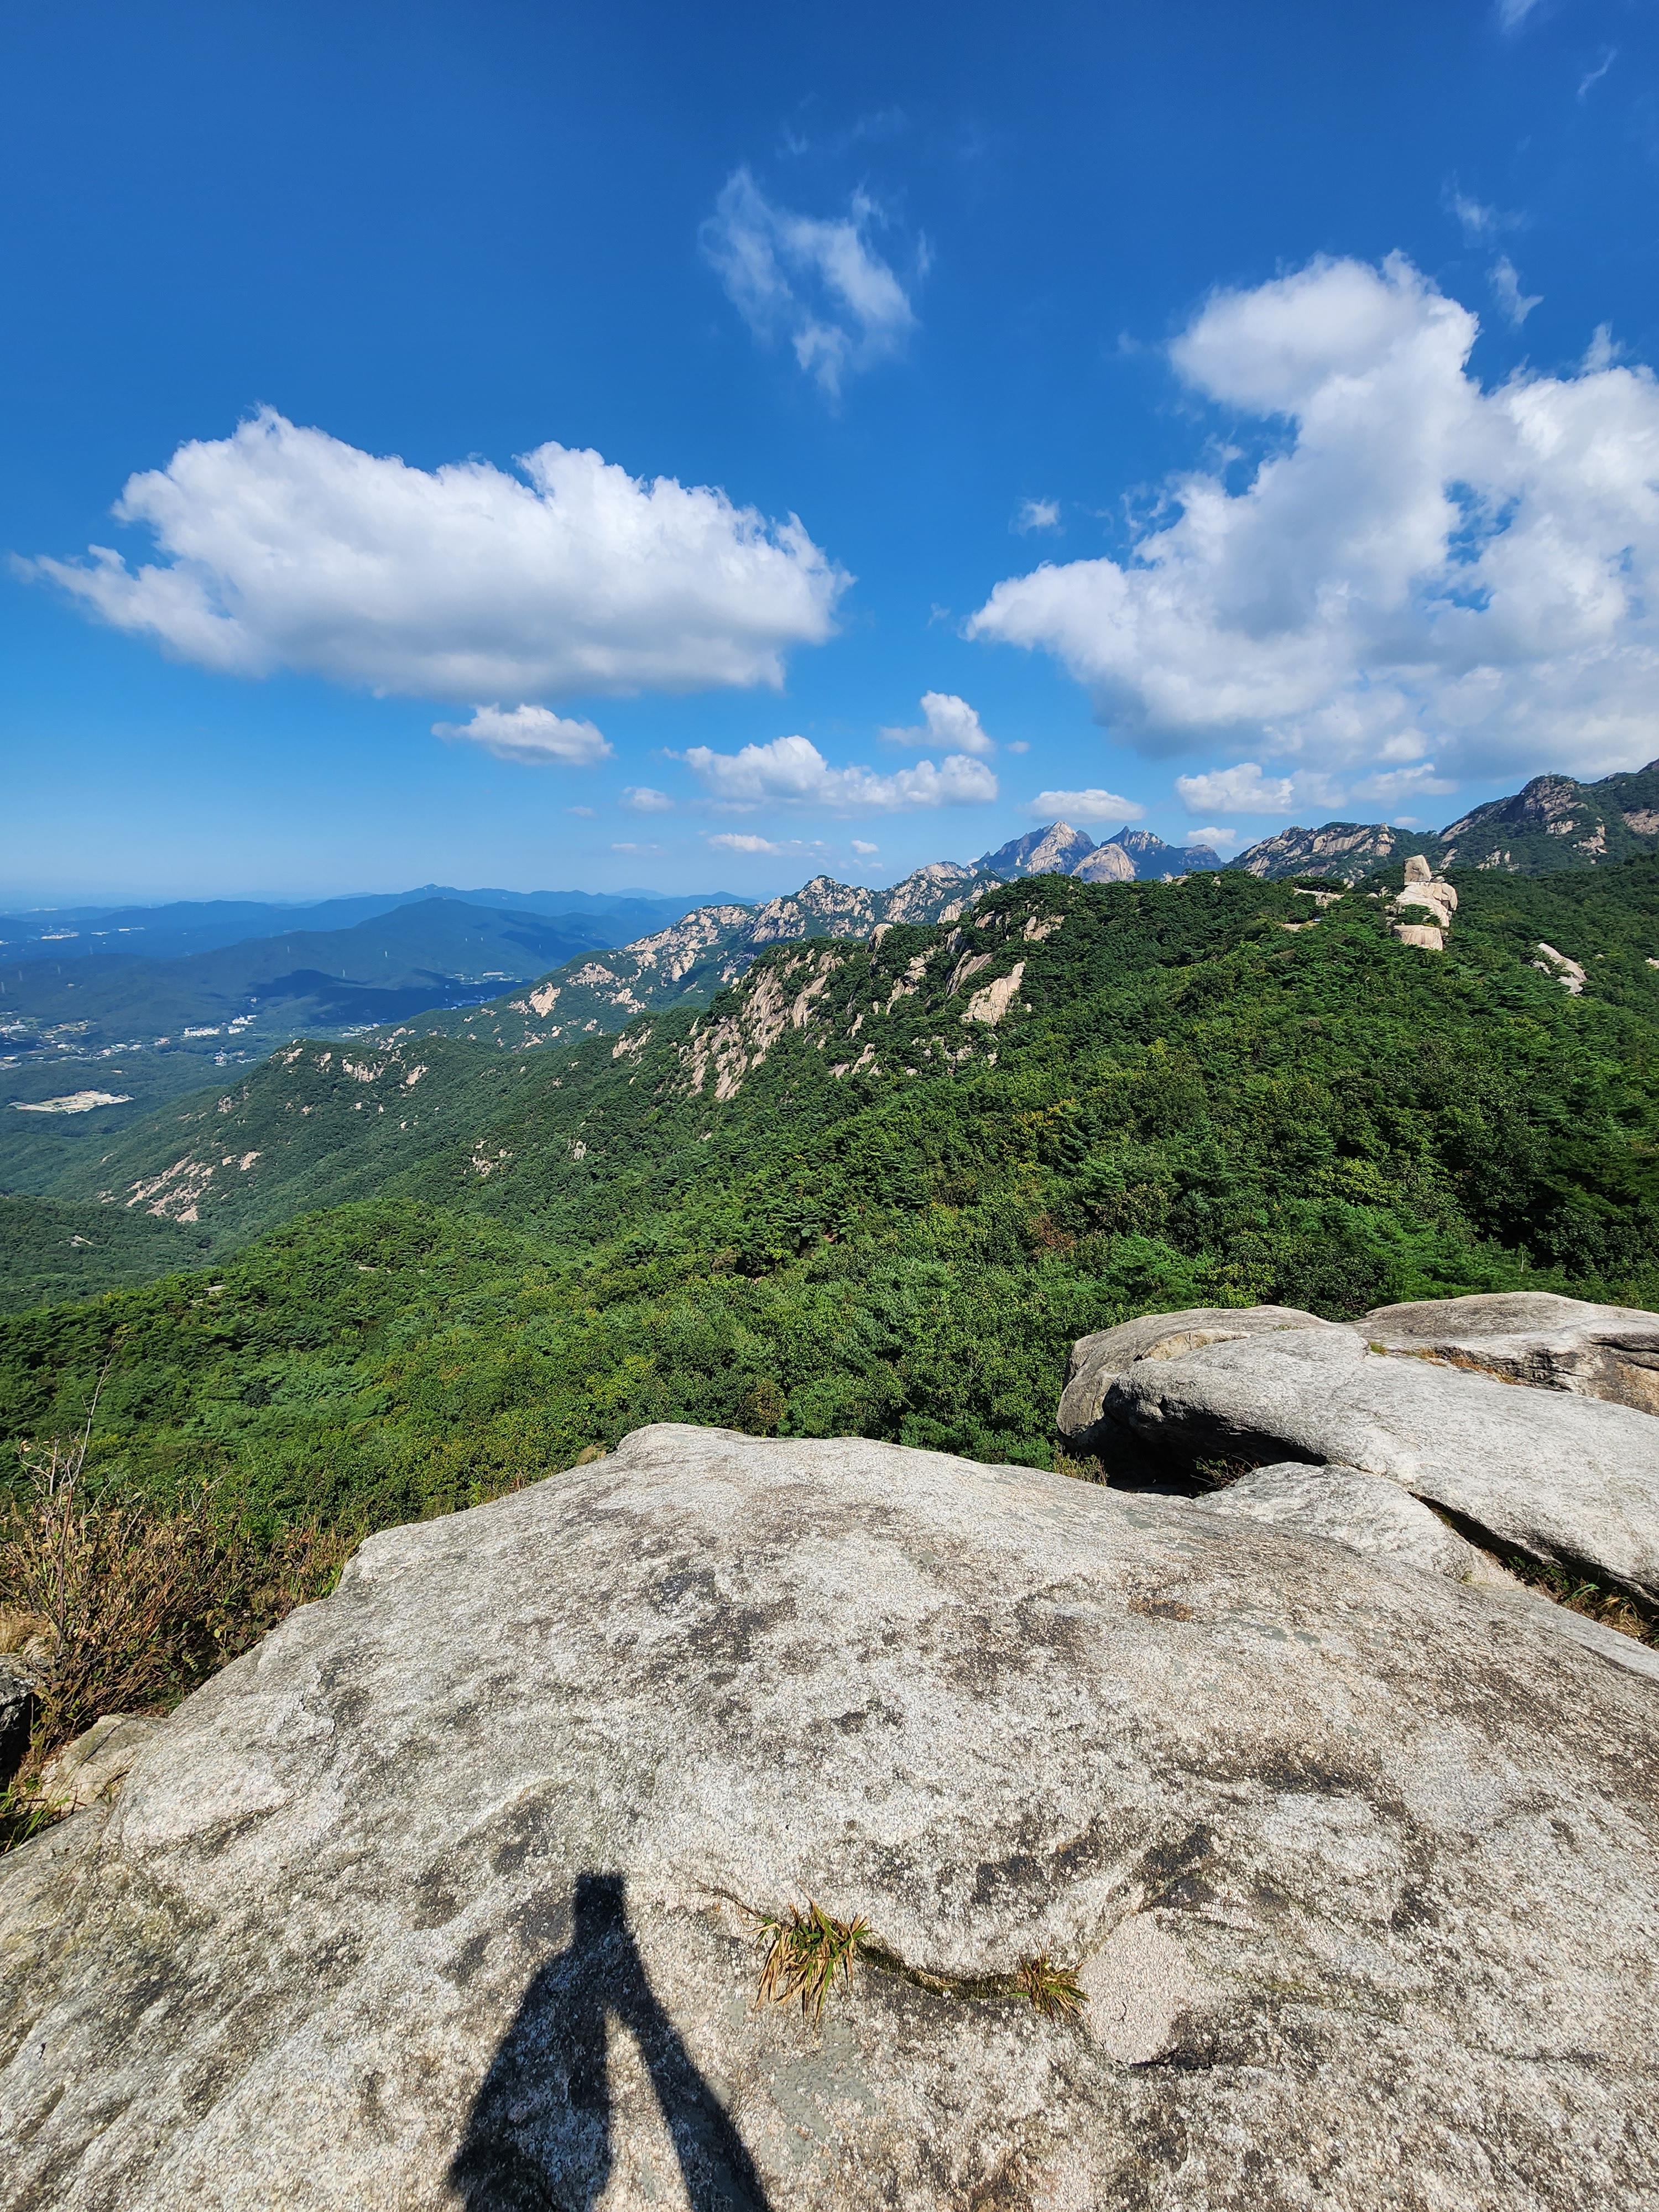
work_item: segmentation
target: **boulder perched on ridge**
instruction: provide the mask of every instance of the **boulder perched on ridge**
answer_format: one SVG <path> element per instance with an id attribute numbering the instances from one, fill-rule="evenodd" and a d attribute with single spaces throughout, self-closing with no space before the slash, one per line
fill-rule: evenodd
<path id="1" fill-rule="evenodd" d="M 1357 1332 L 1332 1328 L 1287 1329 L 1203 1345 L 1172 1358 L 1140 1358 L 1117 1376 L 1104 1395 L 1103 1420 L 1127 1429 L 1158 1459 L 1188 1463 L 1241 1459 L 1259 1465 L 1291 1458 L 1384 1476 L 1455 1516 L 1486 1544 L 1513 1548 L 1535 1561 L 1586 1570 L 1650 1602 L 1659 1601 L 1659 1419 L 1624 1406 L 1501 1381 L 1427 1360 L 1375 1353 Z"/>
<path id="2" fill-rule="evenodd" d="M 1540 1292 L 1504 1292 L 1393 1305 L 1373 1310 L 1354 1326 L 1361 1335 L 1388 1350 L 1414 1352 L 1455 1364 L 1482 1369 L 1505 1380 L 1602 1398 L 1659 1415 L 1659 1314 Z"/>
<path id="3" fill-rule="evenodd" d="M 1655 1687 L 1451 1583 L 1176 1502 L 860 1441 L 781 1442 L 666 1425 L 640 1431 L 608 1458 L 471 1512 L 371 1538 L 329 1601 L 302 1609 L 185 1703 L 120 1794 L 1 1862 L 0 2203 L 9 2212 L 568 2208 L 1046 2208 L 1048 2212 L 1261 2212 L 1267 2205 L 1545 2212 L 1659 2204 L 1659 1765 Z M 757 1999 L 757 1920 L 811 1901 L 868 1940 L 820 2022 Z"/>
<path id="4" fill-rule="evenodd" d="M 1059 1431 L 1073 1449 L 1091 1453 L 1122 1442 L 1125 1431 L 1106 1416 L 1106 1396 L 1115 1379 L 1139 1360 L 1171 1358 L 1205 1345 L 1281 1330 L 1334 1327 L 1304 1310 L 1272 1306 L 1243 1308 L 1206 1307 L 1146 1316 L 1083 1337 L 1073 1344 L 1058 1415 Z"/>

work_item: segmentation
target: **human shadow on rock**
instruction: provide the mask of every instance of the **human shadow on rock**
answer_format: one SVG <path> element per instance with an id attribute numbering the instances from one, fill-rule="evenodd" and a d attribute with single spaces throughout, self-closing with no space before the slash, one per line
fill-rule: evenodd
<path id="1" fill-rule="evenodd" d="M 605 2191 L 615 2159 L 614 2124 L 606 2063 L 608 2037 L 613 2019 L 633 2035 L 642 2056 L 679 2163 L 691 2212 L 769 2212 L 759 2173 L 715 2093 L 705 2081 L 653 1989 L 629 1926 L 623 1876 L 605 1874 L 580 1875 L 574 1887 L 571 1940 L 535 1975 L 477 2094 L 447 2178 L 467 2212 L 592 2212 Z"/>

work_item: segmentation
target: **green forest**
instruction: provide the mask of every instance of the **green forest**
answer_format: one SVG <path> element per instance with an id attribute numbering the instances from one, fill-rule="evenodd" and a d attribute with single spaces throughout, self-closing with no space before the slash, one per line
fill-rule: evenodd
<path id="1" fill-rule="evenodd" d="M 307 1043 L 192 1107 L 230 1158 L 258 1158 L 190 1233 L 208 1263 L 0 1320 L 0 1422 L 14 1440 L 68 1436 L 82 1424 L 101 1373 L 88 1474 L 103 1490 L 161 1502 L 210 1493 L 246 1528 L 356 1531 L 458 1508 L 607 1448 L 639 1423 L 673 1419 L 790 1435 L 866 1434 L 996 1461 L 1054 1464 L 1054 1413 L 1072 1340 L 1137 1312 L 1204 1303 L 1281 1302 L 1342 1318 L 1388 1301 L 1523 1285 L 1659 1306 L 1659 860 L 1534 880 L 1469 871 L 1447 951 L 1434 956 L 1393 939 L 1382 878 L 1336 900 L 1229 871 L 1168 885 L 1036 878 L 994 891 L 957 925 L 779 947 L 705 1011 L 644 1017 L 622 1035 L 518 1055 L 436 1040 L 416 1085 L 390 1049 L 353 1074 Z M 123 1136 L 125 1170 L 168 1160 L 197 1123 L 170 1109 Z M 1577 997 L 1530 964 L 1541 939 L 1581 961 L 1590 980 Z M 975 991 L 1019 973 L 995 1024 L 966 1013 Z M 39 1240 L 15 1251 L 25 1297 Z"/>

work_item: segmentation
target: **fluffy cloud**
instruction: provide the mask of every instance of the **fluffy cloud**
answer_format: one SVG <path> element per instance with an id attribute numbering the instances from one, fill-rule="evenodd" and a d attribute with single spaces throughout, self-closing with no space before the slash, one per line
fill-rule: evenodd
<path id="1" fill-rule="evenodd" d="M 781 856 L 788 848 L 786 845 L 757 835 L 744 833 L 719 833 L 707 836 L 706 842 L 711 848 L 732 854 Z"/>
<path id="2" fill-rule="evenodd" d="M 999 796 L 996 777 L 982 763 L 962 753 L 947 757 L 937 766 L 927 759 L 890 775 L 879 775 L 866 767 L 831 768 L 811 741 L 796 734 L 745 746 L 732 756 L 702 746 L 690 748 L 682 757 L 714 799 L 733 806 L 780 804 L 811 805 L 843 811 L 870 810 L 888 811 L 992 801 Z"/>
<path id="3" fill-rule="evenodd" d="M 876 855 L 880 848 L 875 844 L 854 838 L 851 842 L 851 849 L 861 857 L 868 857 Z"/>
<path id="4" fill-rule="evenodd" d="M 1183 842 L 1191 844 L 1206 845 L 1213 848 L 1223 848 L 1241 842 L 1241 832 L 1236 828 L 1217 825 L 1209 825 L 1188 830 Z"/>
<path id="5" fill-rule="evenodd" d="M 930 690 L 920 700 L 925 724 L 915 727 L 884 727 L 880 734 L 886 740 L 897 744 L 944 746 L 952 750 L 988 757 L 995 751 L 994 743 L 983 728 L 976 711 L 961 697 Z"/>
<path id="6" fill-rule="evenodd" d="M 917 320 L 909 296 L 893 270 L 870 243 L 869 233 L 880 211 L 866 194 L 854 194 L 847 216 L 826 220 L 797 214 L 767 199 L 745 167 L 730 177 L 701 234 L 703 253 L 720 276 L 726 294 L 757 336 L 767 343 L 787 338 L 802 370 L 834 398 L 849 374 L 901 352 Z"/>
<path id="7" fill-rule="evenodd" d="M 1352 776 L 1339 776 L 1317 769 L 1298 769 L 1285 776 L 1267 776 L 1259 763 L 1246 761 L 1217 770 L 1176 778 L 1176 792 L 1189 811 L 1212 811 L 1250 814 L 1286 814 L 1299 809 L 1329 811 L 1358 803 L 1392 808 L 1413 794 L 1443 795 L 1455 787 L 1437 775 L 1431 763 L 1423 763 Z"/>
<path id="8" fill-rule="evenodd" d="M 1121 824 L 1142 818 L 1146 807 L 1130 799 L 1099 787 L 1079 790 L 1050 790 L 1042 792 L 1026 805 L 1025 812 L 1045 822 L 1062 817 L 1074 823 L 1114 822 Z"/>
<path id="9" fill-rule="evenodd" d="M 562 718 L 544 707 L 525 704 L 506 711 L 497 705 L 478 706 L 464 726 L 441 722 L 433 726 L 434 734 L 450 741 L 463 740 L 477 743 L 498 757 L 534 764 L 588 766 L 611 757 L 612 748 L 597 727 L 589 721 Z"/>
<path id="10" fill-rule="evenodd" d="M 1060 514 L 1059 503 L 1056 500 L 1027 498 L 1020 503 L 1013 527 L 1021 533 L 1051 531 L 1060 528 Z"/>
<path id="11" fill-rule="evenodd" d="M 379 691 L 456 700 L 781 684 L 787 650 L 827 639 L 846 577 L 829 562 L 794 518 L 774 524 L 714 489 L 635 479 L 595 453 L 547 444 L 520 458 L 521 478 L 476 459 L 425 471 L 360 450 L 265 410 L 225 439 L 183 445 L 166 468 L 131 477 L 114 511 L 120 520 L 149 528 L 164 559 L 131 569 L 118 552 L 94 545 L 87 561 L 25 562 L 115 627 L 152 636 L 175 655 L 218 671 L 257 678 L 283 667 Z"/>
<path id="12" fill-rule="evenodd" d="M 666 812 L 674 811 L 674 802 L 669 795 L 651 787 L 625 787 L 621 795 L 621 803 L 629 809 L 643 813 Z"/>
<path id="13" fill-rule="evenodd" d="M 1566 376 L 1516 375 L 1489 391 L 1468 372 L 1476 319 L 1397 256 L 1380 267 L 1326 260 L 1254 290 L 1213 296 L 1173 348 L 1176 368 L 1197 392 L 1266 422 L 1268 451 L 1238 490 L 1216 468 L 1176 482 L 1164 512 L 1126 558 L 1048 564 L 1000 585 L 968 626 L 970 635 L 1048 650 L 1093 692 L 1102 720 L 1149 750 L 1224 744 L 1261 762 L 1301 760 L 1326 773 L 1364 767 L 1385 775 L 1499 769 L 1505 775 L 1546 765 L 1590 775 L 1634 765 L 1659 754 L 1659 386 L 1648 369 L 1614 365 L 1605 347 Z"/>
<path id="14" fill-rule="evenodd" d="M 1184 805 L 1191 811 L 1208 810 L 1250 813 L 1281 813 L 1293 809 L 1297 799 L 1297 784 L 1290 778 L 1265 778 L 1259 763 L 1243 762 L 1220 770 L 1176 778 L 1176 790 Z"/>

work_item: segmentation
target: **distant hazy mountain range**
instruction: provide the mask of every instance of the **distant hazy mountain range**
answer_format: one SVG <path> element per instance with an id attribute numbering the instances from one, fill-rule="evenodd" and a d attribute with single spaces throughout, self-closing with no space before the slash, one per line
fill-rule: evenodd
<path id="1" fill-rule="evenodd" d="M 151 907 L 71 907 L 0 916 L 0 966 L 39 957 L 62 960 L 118 953 L 152 960 L 177 958 L 266 938 L 314 932 L 340 933 L 404 907 L 438 901 L 593 925 L 600 933 L 596 941 L 618 945 L 688 910 L 727 896 L 714 891 L 675 899 L 645 890 L 600 893 L 552 890 L 519 892 L 499 889 L 466 890 L 429 884 L 402 892 L 343 896 L 307 905 L 251 901 L 184 901 Z"/>
<path id="2" fill-rule="evenodd" d="M 150 931 L 64 939 L 39 935 L 27 945 L 26 957 L 0 965 L 0 1025 L 10 1052 L 38 1048 L 66 1033 L 82 1052 L 121 1044 L 237 1036 L 378 1024 L 435 1006 L 473 1002 L 512 982 L 531 979 L 582 952 L 620 944 L 683 914 L 692 902 L 632 896 L 607 901 L 565 893 L 560 911 L 488 908 L 470 896 L 400 900 L 343 927 L 284 927 L 163 958 L 135 951 Z M 162 909 L 153 936 L 161 944 L 209 939 L 239 921 L 292 910 L 226 904 Z M 377 902 L 343 900 L 301 913 L 307 920 Z"/>

